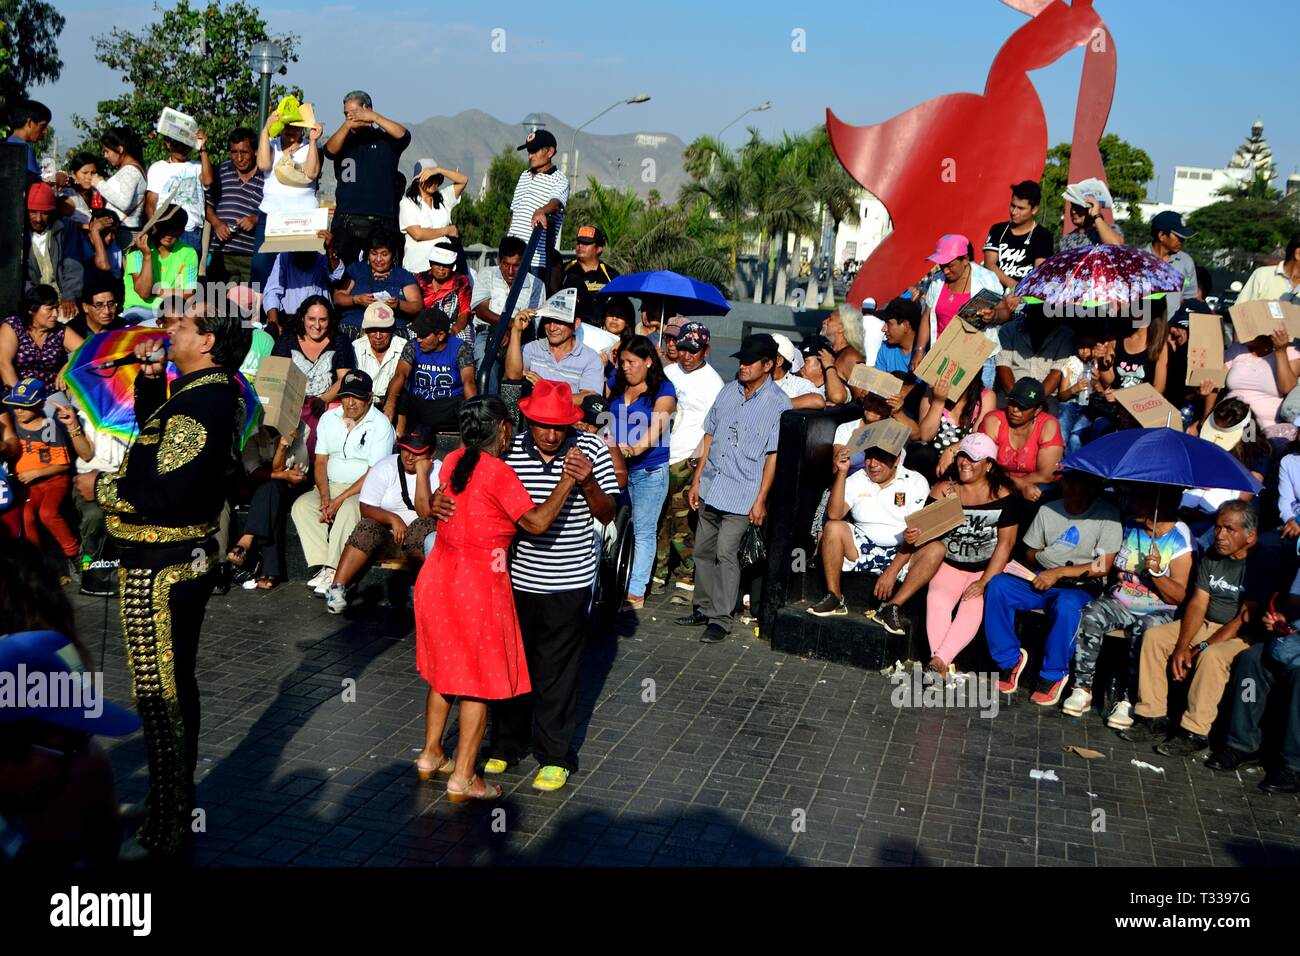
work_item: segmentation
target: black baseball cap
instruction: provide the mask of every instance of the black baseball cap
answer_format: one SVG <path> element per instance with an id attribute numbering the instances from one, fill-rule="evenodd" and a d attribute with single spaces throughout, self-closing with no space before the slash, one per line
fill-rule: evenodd
<path id="1" fill-rule="evenodd" d="M 1161 232 L 1169 232 L 1183 239 L 1192 238 L 1197 234 L 1195 230 L 1191 229 L 1185 224 L 1181 215 L 1171 210 L 1167 210 L 1156 215 L 1151 219 L 1150 228 L 1153 236 Z"/>
<path id="2" fill-rule="evenodd" d="M 769 333 L 759 333 L 743 338 L 739 352 L 733 353 L 733 357 L 739 359 L 742 364 L 748 364 L 765 359 L 775 362 L 779 352 L 778 343 Z"/>
<path id="3" fill-rule="evenodd" d="M 1038 408 L 1044 403 L 1044 392 L 1042 384 L 1039 380 L 1031 377 L 1023 377 L 1017 381 L 1008 396 L 1008 400 L 1026 409 Z"/>
<path id="4" fill-rule="evenodd" d="M 818 354 L 821 350 L 834 351 L 832 344 L 829 339 L 819 334 L 814 334 L 806 339 L 799 347 L 801 352 L 805 357 Z"/>
<path id="5" fill-rule="evenodd" d="M 579 227 L 575 240 L 575 244 L 591 244 L 603 246 L 606 244 L 605 236 L 602 230 L 597 226 L 587 225 Z"/>
<path id="6" fill-rule="evenodd" d="M 517 147 L 517 151 L 526 149 L 530 153 L 550 147 L 557 148 L 558 144 L 553 134 L 543 128 L 528 133 L 524 143 Z"/>
<path id="7" fill-rule="evenodd" d="M 339 397 L 348 396 L 370 400 L 373 392 L 373 380 L 369 374 L 359 369 L 355 369 L 348 372 L 342 380 L 338 393 Z"/>
<path id="8" fill-rule="evenodd" d="M 425 308 L 418 314 L 413 322 L 412 327 L 417 338 L 423 338 L 436 332 L 450 332 L 451 319 L 440 310 L 435 308 Z"/>
<path id="9" fill-rule="evenodd" d="M 409 430 L 398 439 L 396 446 L 417 455 L 425 454 L 432 450 L 434 443 L 430 430 L 426 426 L 418 425 Z"/>
<path id="10" fill-rule="evenodd" d="M 604 397 L 596 395 L 589 395 L 582 401 L 583 421 L 590 426 L 598 428 L 605 424 L 603 417 L 608 409 L 608 402 Z"/>

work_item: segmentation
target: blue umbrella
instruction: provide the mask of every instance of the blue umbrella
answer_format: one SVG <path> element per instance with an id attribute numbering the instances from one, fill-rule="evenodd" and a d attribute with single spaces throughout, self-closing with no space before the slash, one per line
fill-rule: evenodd
<path id="1" fill-rule="evenodd" d="M 693 313 L 703 315 L 725 315 L 732 308 L 715 287 L 708 284 L 671 271 L 654 271 L 620 275 L 605 285 L 597 294 L 608 295 L 616 294 L 631 295 L 660 295 L 691 301 Z"/>
<path id="2" fill-rule="evenodd" d="M 1123 430 L 1106 435 L 1065 458 L 1062 467 L 1114 480 L 1160 484 L 1189 488 L 1201 487 L 1257 493 L 1263 486 L 1237 459 L 1210 442 L 1167 427 Z"/>

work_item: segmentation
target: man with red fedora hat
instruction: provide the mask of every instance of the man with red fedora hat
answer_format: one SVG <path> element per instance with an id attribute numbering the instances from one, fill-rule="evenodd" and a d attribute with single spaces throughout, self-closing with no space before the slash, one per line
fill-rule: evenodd
<path id="1" fill-rule="evenodd" d="M 567 383 L 542 379 L 519 405 L 528 426 L 516 434 L 504 461 L 512 467 L 535 502 L 544 501 L 565 474 L 575 479 L 579 493 L 570 495 L 549 531 L 537 535 L 518 533 L 509 568 L 532 690 L 531 694 L 491 703 L 492 731 L 484 773 L 501 773 L 531 751 L 541 766 L 532 786 L 542 792 L 561 789 L 578 765 L 574 744 L 579 663 L 599 561 L 599 543 L 594 522 L 609 523 L 615 518 L 618 486 L 609 449 L 601 438 L 573 427 L 584 418 Z M 454 509 L 441 495 L 435 496 L 434 509 L 440 518 L 449 517 Z"/>
<path id="2" fill-rule="evenodd" d="M 56 200 L 52 188 L 45 182 L 40 181 L 30 184 L 27 193 L 27 222 L 26 263 L 24 291 L 29 292 L 38 285 L 50 285 L 59 294 L 61 315 L 66 321 L 75 315 L 83 284 L 84 268 L 75 255 L 78 244 L 73 234 L 58 217 Z"/>

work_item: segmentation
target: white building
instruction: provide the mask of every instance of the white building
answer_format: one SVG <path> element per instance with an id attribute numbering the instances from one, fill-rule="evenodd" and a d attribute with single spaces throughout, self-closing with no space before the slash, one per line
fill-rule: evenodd
<path id="1" fill-rule="evenodd" d="M 1251 182 L 1254 175 L 1253 167 L 1237 167 L 1215 168 L 1176 166 L 1171 201 L 1167 203 L 1153 202 L 1139 202 L 1143 217 L 1147 221 L 1160 212 L 1171 210 L 1185 216 L 1201 208 L 1225 200 L 1221 191 L 1227 187 Z"/>

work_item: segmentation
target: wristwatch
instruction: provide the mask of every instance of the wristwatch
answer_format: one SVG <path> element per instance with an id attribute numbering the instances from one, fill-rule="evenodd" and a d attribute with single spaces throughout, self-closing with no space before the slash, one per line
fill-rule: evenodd
<path id="1" fill-rule="evenodd" d="M 1207 641 L 1203 641 L 1198 644 L 1196 648 L 1198 652 L 1202 652 L 1206 650 L 1211 644 Z"/>

